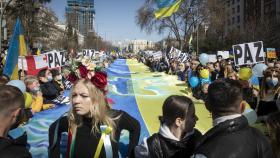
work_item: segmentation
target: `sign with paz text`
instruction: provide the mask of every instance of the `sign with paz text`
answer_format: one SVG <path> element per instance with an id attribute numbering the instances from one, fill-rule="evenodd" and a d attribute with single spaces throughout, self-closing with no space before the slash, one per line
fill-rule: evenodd
<path id="1" fill-rule="evenodd" d="M 233 45 L 233 52 L 235 65 L 243 65 L 248 64 L 248 65 L 261 62 L 264 62 L 265 60 L 263 48 L 263 42 L 261 41 L 257 41 L 259 42 L 255 42 L 247 43 L 243 44 Z"/>

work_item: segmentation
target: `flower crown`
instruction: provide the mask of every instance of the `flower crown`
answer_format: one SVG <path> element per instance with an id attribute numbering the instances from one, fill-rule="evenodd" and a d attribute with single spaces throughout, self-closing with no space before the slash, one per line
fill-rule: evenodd
<path id="1" fill-rule="evenodd" d="M 107 75 L 105 71 L 103 71 L 101 67 L 97 67 L 89 58 L 83 58 L 81 59 L 73 60 L 71 64 L 72 67 L 71 68 L 75 75 L 77 80 L 78 79 L 81 78 L 88 79 L 90 80 L 93 85 L 94 83 L 94 85 L 105 93 L 107 93 L 106 87 L 108 82 L 107 79 Z"/>

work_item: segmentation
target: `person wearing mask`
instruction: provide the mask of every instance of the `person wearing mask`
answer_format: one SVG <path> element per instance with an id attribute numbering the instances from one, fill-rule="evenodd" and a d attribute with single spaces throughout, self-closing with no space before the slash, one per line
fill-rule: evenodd
<path id="1" fill-rule="evenodd" d="M 279 110 L 276 103 L 278 99 L 279 101 L 280 85 L 279 81 L 280 79 L 280 70 L 275 68 L 268 68 L 264 73 L 264 75 L 261 86 L 260 93 L 260 101 L 258 105 L 257 106 L 257 112 L 258 116 L 264 116 L 274 112 L 279 111 Z"/>
<path id="2" fill-rule="evenodd" d="M 43 96 L 46 100 L 50 101 L 54 99 L 60 95 L 60 91 L 57 88 L 53 82 L 53 78 L 51 73 L 50 70 L 46 69 L 41 69 L 43 70 L 40 70 L 37 76 L 39 80 L 41 92 L 42 92 Z"/>
<path id="3" fill-rule="evenodd" d="M 220 63 L 219 62 L 215 62 L 214 65 L 214 71 L 211 72 L 211 81 L 214 81 L 221 78 L 224 78 L 224 74 Z"/>
<path id="4" fill-rule="evenodd" d="M 40 85 L 38 79 L 34 76 L 27 76 L 24 81 L 25 84 L 27 89 L 26 90 L 32 95 L 32 99 L 31 108 L 32 113 L 36 113 L 41 111 L 44 110 L 54 107 L 54 104 L 44 104 L 43 102 L 43 98 L 42 93 L 40 89 Z"/>
<path id="5" fill-rule="evenodd" d="M 103 158 L 115 158 L 119 157 L 118 152 L 120 135 L 122 130 L 125 129 L 129 131 L 129 140 L 128 151 L 124 157 L 130 157 L 130 155 L 137 144 L 140 136 L 140 126 L 139 122 L 124 111 L 111 109 L 107 101 L 106 97 L 107 75 L 102 72 L 96 72 L 94 76 L 90 79 L 83 78 L 73 85 L 73 90 L 71 96 L 71 100 L 72 106 L 67 116 L 64 116 L 60 118 L 51 125 L 49 131 L 49 158 L 56 158 L 60 157 L 60 145 L 61 133 L 68 132 L 67 158 L 90 158 L 94 157 Z"/>
<path id="6" fill-rule="evenodd" d="M 185 158 L 190 157 L 193 153 L 195 146 L 195 144 L 201 136 L 200 132 L 194 128 L 197 118 L 195 114 L 195 108 L 193 102 L 188 98 L 184 96 L 174 95 L 170 96 L 164 101 L 162 109 L 162 116 L 159 117 L 160 123 L 160 127 L 159 132 L 154 134 L 150 138 L 144 139 L 143 143 L 135 148 L 135 158 L 169 158 L 173 157 L 180 158 L 180 157 Z"/>
<path id="7" fill-rule="evenodd" d="M 52 69 L 51 71 L 50 69 L 53 78 L 53 82 L 56 86 L 56 90 L 57 89 L 61 92 L 63 92 L 65 88 L 65 87 L 62 80 L 63 78 L 60 72 L 56 69 Z"/>
<path id="8" fill-rule="evenodd" d="M 246 105 L 242 97 L 242 85 L 237 81 L 228 79 L 214 81 L 209 87 L 207 99 L 205 104 L 207 109 L 212 115 L 213 122 L 213 126 L 210 130 L 205 133 L 199 141 L 196 146 L 195 153 L 191 158 L 256 158 L 260 157 L 267 158 L 276 158 L 269 143 L 267 139 L 261 132 L 254 128 L 249 126 L 248 122 L 245 116 L 242 115 Z"/>
<path id="9" fill-rule="evenodd" d="M 23 119 L 24 103 L 25 103 L 23 93 L 17 88 L 13 86 L 7 85 L 2 85 L 0 88 L 0 143 L 0 157 L 3 158 L 30 158 L 32 157 L 26 147 L 27 147 L 27 136 L 25 132 L 21 137 L 14 139 L 8 135 L 9 131 L 14 128 L 16 128 L 21 122 L 22 117 Z"/>

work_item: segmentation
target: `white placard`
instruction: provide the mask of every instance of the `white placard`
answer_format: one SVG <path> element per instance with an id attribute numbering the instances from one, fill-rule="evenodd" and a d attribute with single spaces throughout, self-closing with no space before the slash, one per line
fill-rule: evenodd
<path id="1" fill-rule="evenodd" d="M 233 45 L 233 52 L 235 65 L 241 65 L 258 63 L 266 61 L 265 60 L 263 48 L 263 42 L 261 41 L 257 41 L 259 42 L 255 42 L 247 43 L 243 44 Z"/>
<path id="2" fill-rule="evenodd" d="M 217 52 L 217 56 L 220 55 L 221 55 L 223 59 L 228 59 L 230 56 L 229 51 L 219 51 Z"/>
<path id="3" fill-rule="evenodd" d="M 65 66 L 66 63 L 65 52 L 52 51 L 47 53 L 45 54 L 47 54 L 48 66 L 50 68 L 55 68 Z"/>

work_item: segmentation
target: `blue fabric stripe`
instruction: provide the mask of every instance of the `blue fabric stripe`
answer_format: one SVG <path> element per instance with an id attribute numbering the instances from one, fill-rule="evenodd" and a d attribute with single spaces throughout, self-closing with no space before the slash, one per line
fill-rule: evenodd
<path id="1" fill-rule="evenodd" d="M 175 0 L 156 0 L 157 6 L 159 9 L 171 6 L 172 5 L 177 1 Z"/>

